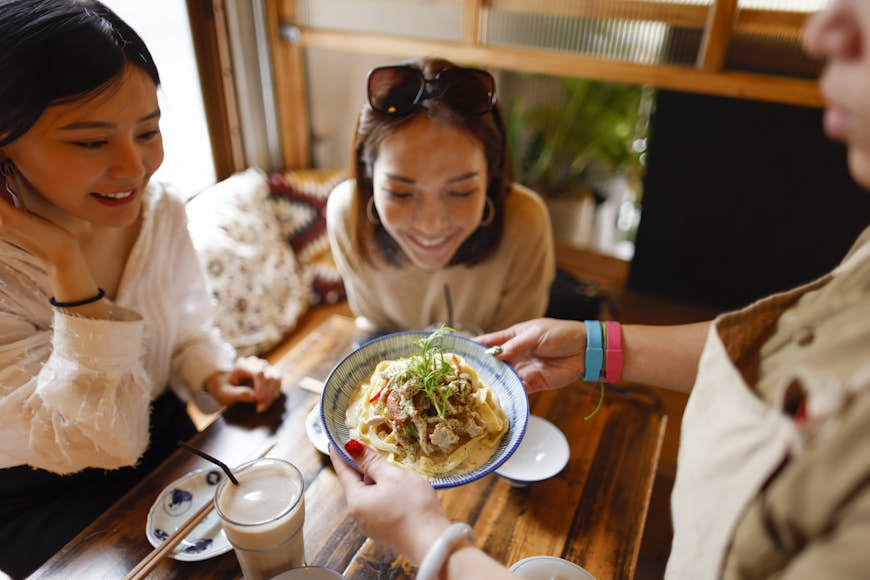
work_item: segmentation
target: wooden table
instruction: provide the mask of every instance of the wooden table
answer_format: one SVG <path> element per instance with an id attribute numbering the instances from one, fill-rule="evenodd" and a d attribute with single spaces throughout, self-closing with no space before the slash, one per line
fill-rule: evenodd
<path id="1" fill-rule="evenodd" d="M 579 386 L 531 396 L 532 413 L 551 420 L 564 432 L 572 447 L 568 465 L 557 477 L 523 488 L 513 488 L 494 474 L 464 486 L 438 492 L 450 519 L 469 522 L 474 528 L 478 546 L 507 565 L 528 556 L 546 554 L 560 556 L 584 566 L 599 579 L 633 578 L 655 473 L 667 420 L 655 395 L 642 388 L 609 389 L 601 410 L 590 422 L 582 419 L 595 406 L 587 387 Z M 344 496 L 327 458 L 315 450 L 305 435 L 304 418 L 318 399 L 316 394 L 298 387 L 300 382 L 322 381 L 359 338 L 351 318 L 333 315 L 281 359 L 279 366 L 284 374 L 284 396 L 265 415 L 257 415 L 247 406 L 232 408 L 192 440 L 193 444 L 225 460 L 229 465 L 240 464 L 270 440 L 278 441 L 270 455 L 286 458 L 299 467 L 305 477 L 306 495 L 305 545 L 308 562 L 341 571 L 349 578 L 413 578 L 414 566 L 392 552 L 365 539 L 347 513 Z M 179 450 L 75 538 L 34 574 L 36 578 L 121 578 L 152 550 L 145 536 L 145 523 L 148 511 L 162 489 L 180 475 L 210 464 Z M 240 573 L 233 551 L 202 562 L 162 561 L 151 575 L 155 578 L 238 578 Z"/>

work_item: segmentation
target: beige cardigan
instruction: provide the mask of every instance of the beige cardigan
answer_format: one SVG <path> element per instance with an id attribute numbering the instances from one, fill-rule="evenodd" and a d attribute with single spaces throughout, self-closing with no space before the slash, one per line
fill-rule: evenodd
<path id="1" fill-rule="evenodd" d="M 333 255 L 345 285 L 351 310 L 382 330 L 418 329 L 446 321 L 447 313 L 443 290 L 444 283 L 450 286 L 455 323 L 459 326 L 476 327 L 484 331 L 497 330 L 518 322 L 541 316 L 546 311 L 550 285 L 556 273 L 552 233 L 547 209 L 535 192 L 516 185 L 506 199 L 504 232 L 496 252 L 483 262 L 470 267 L 463 265 L 453 266 L 434 271 L 426 271 L 409 264 L 393 267 L 376 258 L 374 264 L 367 262 L 356 246 L 352 205 L 355 188 L 353 181 L 344 181 L 330 194 L 327 206 L 327 226 Z"/>

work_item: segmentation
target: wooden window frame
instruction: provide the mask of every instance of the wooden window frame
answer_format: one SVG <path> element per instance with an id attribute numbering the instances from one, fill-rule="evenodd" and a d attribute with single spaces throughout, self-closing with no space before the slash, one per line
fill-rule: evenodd
<path id="1" fill-rule="evenodd" d="M 202 90 L 204 106 L 217 179 L 221 180 L 246 167 L 229 49 L 224 0 L 186 0 L 193 43 Z"/>
<path id="2" fill-rule="evenodd" d="M 418 58 L 435 54 L 451 60 L 517 71 L 584 78 L 601 81 L 645 85 L 686 92 L 768 101 L 800 106 L 819 107 L 822 103 L 817 80 L 723 70 L 728 43 L 733 33 L 798 35 L 809 15 L 804 12 L 777 10 L 738 9 L 737 0 L 715 0 L 710 7 L 631 0 L 612 0 L 606 4 L 593 6 L 597 12 L 590 13 L 590 4 L 585 2 L 566 3 L 556 0 L 462 0 L 463 19 L 460 42 L 438 41 L 390 35 L 303 28 L 295 22 L 295 0 L 266 0 L 276 91 L 285 161 L 288 168 L 306 166 L 309 160 L 309 121 L 306 107 L 302 50 L 307 47 L 404 58 Z M 489 7 L 516 12 L 582 17 L 654 19 L 675 25 L 704 30 L 702 46 L 695 68 L 670 65 L 643 65 L 533 48 L 521 48 L 487 45 L 481 42 L 480 22 L 482 11 Z"/>
<path id="3" fill-rule="evenodd" d="M 728 44 L 733 33 L 798 35 L 809 13 L 783 10 L 738 9 L 738 0 L 715 0 L 711 7 L 632 0 L 612 0 L 606 4 L 593 6 L 585 2 L 566 3 L 558 0 L 462 0 L 461 42 L 437 41 L 388 35 L 300 28 L 295 19 L 295 0 L 262 0 L 267 26 L 283 164 L 286 169 L 308 167 L 311 163 L 309 122 L 303 52 L 307 47 L 409 58 L 436 54 L 457 62 L 469 62 L 508 70 L 650 86 L 672 90 L 817 107 L 823 105 L 816 80 L 773 75 L 728 71 L 723 69 Z M 695 68 L 670 65 L 643 65 L 539 49 L 487 45 L 481 42 L 480 24 L 482 11 L 490 7 L 514 12 L 582 17 L 653 19 L 677 26 L 704 30 L 702 46 Z M 222 179 L 245 166 L 228 44 L 223 0 L 186 0 L 202 86 L 217 178 Z"/>

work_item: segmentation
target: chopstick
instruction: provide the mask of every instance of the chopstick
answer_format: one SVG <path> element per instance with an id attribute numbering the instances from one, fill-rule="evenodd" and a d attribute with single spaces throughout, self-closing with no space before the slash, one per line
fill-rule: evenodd
<path id="1" fill-rule="evenodd" d="M 184 524 L 166 540 L 145 557 L 134 569 L 129 572 L 125 578 L 128 580 L 138 580 L 147 576 L 164 556 L 168 555 L 184 538 L 188 536 L 199 523 L 210 513 L 213 508 L 213 501 L 206 501 L 185 524 Z"/>
<path id="2" fill-rule="evenodd" d="M 214 501 L 206 501 L 189 519 L 162 543 L 145 557 L 125 576 L 125 580 L 140 580 L 146 577 L 163 558 L 174 550 L 179 543 L 192 532 L 195 527 L 210 513 L 214 506 Z M 277 442 L 273 441 L 262 448 L 251 460 L 262 458 L 272 450 Z"/>

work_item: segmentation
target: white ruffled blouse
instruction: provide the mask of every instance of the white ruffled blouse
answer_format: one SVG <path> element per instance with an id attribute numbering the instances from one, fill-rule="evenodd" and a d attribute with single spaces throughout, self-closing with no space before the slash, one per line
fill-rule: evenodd
<path id="1" fill-rule="evenodd" d="M 230 370 L 235 354 L 213 327 L 212 304 L 188 233 L 183 202 L 160 184 L 152 183 L 144 196 L 142 230 L 132 250 L 121 279 L 110 320 L 98 320 L 68 315 L 49 306 L 50 283 L 39 259 L 10 244 L 0 241 L 0 468 L 27 465 L 63 474 L 93 467 L 112 469 L 135 464 L 149 443 L 149 405 L 169 384 L 184 401 L 193 401 L 207 413 L 218 409 L 217 403 L 200 388 L 205 378 L 218 370 Z"/>

